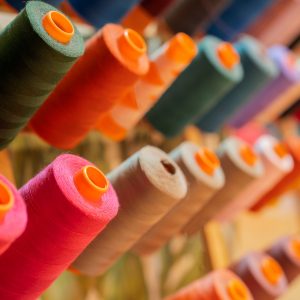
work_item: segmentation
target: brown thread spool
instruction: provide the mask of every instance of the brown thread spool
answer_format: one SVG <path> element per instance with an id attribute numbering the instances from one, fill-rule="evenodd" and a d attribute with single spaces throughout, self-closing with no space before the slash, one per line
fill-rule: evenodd
<path id="1" fill-rule="evenodd" d="M 292 157 L 278 140 L 269 135 L 264 135 L 257 140 L 254 147 L 260 155 L 265 169 L 264 176 L 255 180 L 250 184 L 240 193 L 218 214 L 216 218 L 221 221 L 227 221 L 235 217 L 239 213 L 249 208 L 259 199 L 271 190 L 287 174 L 292 171 L 294 163 Z"/>
<path id="2" fill-rule="evenodd" d="M 225 186 L 216 193 L 210 200 L 190 221 L 182 230 L 183 233 L 192 234 L 196 232 L 207 222 L 215 217 L 219 211 L 228 205 L 236 195 L 242 191 L 246 187 L 255 179 L 263 175 L 263 166 L 260 159 L 249 145 L 236 138 L 230 137 L 225 140 L 219 147 L 218 152 L 222 167 L 225 174 Z"/>
<path id="3" fill-rule="evenodd" d="M 112 185 L 115 189 L 119 197 L 120 207 L 118 215 L 85 250 L 77 259 L 73 264 L 72 267 L 84 274 L 93 275 L 99 275 L 108 269 L 121 255 L 132 247 L 134 243 L 168 212 L 177 202 L 186 196 L 187 190 L 187 184 L 184 176 L 182 172 L 175 162 L 165 153 L 157 148 L 150 146 L 146 146 L 124 162 L 107 176 Z"/>
<path id="4" fill-rule="evenodd" d="M 201 148 L 190 142 L 185 142 L 170 153 L 170 155 L 180 167 L 186 177 L 189 186 L 188 195 L 183 199 L 166 215 L 145 234 L 132 248 L 136 253 L 144 255 L 149 254 L 157 250 L 162 246 L 185 225 L 195 213 L 199 211 L 203 206 L 224 184 L 225 180 L 223 172 L 220 166 L 220 161 L 214 153 L 206 148 Z"/>

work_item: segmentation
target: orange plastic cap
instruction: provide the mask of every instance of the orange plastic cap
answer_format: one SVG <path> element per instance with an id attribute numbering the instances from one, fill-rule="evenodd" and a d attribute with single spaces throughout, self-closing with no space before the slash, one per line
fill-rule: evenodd
<path id="1" fill-rule="evenodd" d="M 202 170 L 209 175 L 213 175 L 216 169 L 220 166 L 220 162 L 216 154 L 207 148 L 201 148 L 195 155 L 195 159 L 197 163 Z"/>
<path id="2" fill-rule="evenodd" d="M 4 182 L 0 181 L 0 221 L 4 219 L 5 215 L 13 208 L 14 202 L 14 197 L 10 189 Z"/>
<path id="3" fill-rule="evenodd" d="M 254 166 L 257 161 L 258 158 L 256 154 L 253 149 L 249 145 L 245 144 L 241 146 L 240 150 L 240 154 L 243 160 L 250 166 Z"/>
<path id="4" fill-rule="evenodd" d="M 275 153 L 279 156 L 277 157 L 283 158 L 288 155 L 288 151 L 284 144 L 282 143 L 278 143 L 276 144 L 275 144 L 273 148 Z"/>
<path id="5" fill-rule="evenodd" d="M 138 60 L 141 56 L 145 54 L 147 50 L 147 46 L 145 41 L 141 35 L 135 31 L 131 29 L 125 29 L 123 33 L 120 37 L 118 41 L 118 44 L 120 52 L 126 57 L 131 60 Z"/>
<path id="6" fill-rule="evenodd" d="M 276 285 L 279 281 L 280 279 L 283 275 L 283 271 L 281 267 L 277 261 L 270 257 L 264 258 L 261 265 L 262 271 L 265 277 L 272 285 Z"/>
<path id="7" fill-rule="evenodd" d="M 77 172 L 74 176 L 74 182 L 77 189 L 80 194 L 87 200 L 92 201 L 96 201 L 100 200 L 101 196 L 108 190 L 109 183 L 105 175 L 97 168 L 93 166 L 85 166 Z"/>
<path id="8" fill-rule="evenodd" d="M 300 240 L 299 238 L 295 238 L 293 239 L 292 239 L 290 243 L 291 249 L 297 259 L 298 258 L 300 261 Z"/>
<path id="9" fill-rule="evenodd" d="M 230 281 L 229 282 L 227 287 L 228 289 L 228 293 L 231 299 L 234 300 L 245 300 L 249 299 L 248 294 L 249 296 L 248 290 L 244 283 L 240 280 L 238 279 L 234 279 Z"/>
<path id="10" fill-rule="evenodd" d="M 235 66 L 240 62 L 240 57 L 238 53 L 235 49 L 231 43 L 225 42 L 223 42 L 219 44 L 217 48 L 217 53 L 220 60 L 223 65 L 224 66 L 228 69 L 232 69 Z"/>
<path id="11" fill-rule="evenodd" d="M 197 54 L 198 50 L 197 45 L 193 39 L 188 35 L 184 33 L 180 32 L 181 33 L 177 33 L 174 37 L 170 39 L 167 50 L 167 55 L 172 59 L 179 62 L 185 63 L 189 63 Z"/>
<path id="12" fill-rule="evenodd" d="M 45 30 L 52 38 L 59 42 L 63 44 L 65 44 L 69 43 L 73 36 L 75 31 L 73 25 L 69 19 L 63 13 L 56 11 L 49 11 L 43 18 L 43 19 L 42 23 Z"/>

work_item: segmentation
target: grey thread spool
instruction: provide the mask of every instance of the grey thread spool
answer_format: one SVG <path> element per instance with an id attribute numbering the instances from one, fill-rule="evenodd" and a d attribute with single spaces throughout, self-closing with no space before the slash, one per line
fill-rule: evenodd
<path id="1" fill-rule="evenodd" d="M 215 217 L 218 213 L 221 210 L 229 204 L 235 196 L 250 184 L 255 179 L 263 175 L 263 165 L 261 160 L 248 144 L 234 137 L 229 137 L 220 145 L 218 152 L 222 167 L 225 174 L 225 186 L 217 192 L 209 201 L 189 222 L 183 229 L 182 232 L 190 235 L 195 233 L 209 221 Z"/>
<path id="2" fill-rule="evenodd" d="M 225 179 L 224 174 L 219 164 L 219 160 L 214 154 L 214 153 L 205 148 L 201 148 L 190 142 L 184 142 L 171 152 L 170 155 L 180 167 L 186 177 L 189 187 L 187 196 L 175 205 L 172 210 L 168 213 L 145 234 L 133 247 L 133 251 L 141 255 L 147 255 L 157 250 L 161 247 L 186 224 L 193 215 L 224 185 Z M 198 162 L 201 159 L 202 164 Z M 196 155 L 198 155 L 198 159 L 197 161 Z M 203 165 L 205 163 L 209 165 Z"/>
<path id="3" fill-rule="evenodd" d="M 119 198 L 120 206 L 119 212 L 116 217 L 83 252 L 72 265 L 73 268 L 85 274 L 92 275 L 99 275 L 105 271 L 125 252 L 130 249 L 139 238 L 148 231 L 150 227 L 160 220 L 177 202 L 186 196 L 187 192 L 187 182 L 180 168 L 166 153 L 155 147 L 150 146 L 146 146 L 124 162 L 107 176 L 117 193 Z"/>

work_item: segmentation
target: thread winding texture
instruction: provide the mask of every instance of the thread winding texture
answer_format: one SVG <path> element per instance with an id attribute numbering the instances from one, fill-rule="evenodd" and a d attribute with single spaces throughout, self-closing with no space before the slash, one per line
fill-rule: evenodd
<path id="1" fill-rule="evenodd" d="M 0 67 L 1 71 L 0 80 L 0 95 L 1 99 L 0 108 L 0 148 L 4 147 L 11 142 L 20 130 L 25 126 L 27 122 L 71 67 L 75 61 L 83 52 L 83 41 L 76 29 L 74 34 L 69 43 L 63 44 L 57 41 L 46 32 L 42 24 L 42 20 L 45 15 L 51 11 L 56 11 L 56 9 L 49 5 L 38 1 L 29 1 L 25 8 L 0 34 Z"/>
<path id="2" fill-rule="evenodd" d="M 190 235 L 198 231 L 207 222 L 216 217 L 220 210 L 224 209 L 234 198 L 237 195 L 245 188 L 257 178 L 262 176 L 264 171 L 262 163 L 259 157 L 254 153 L 252 153 L 253 150 L 246 144 L 237 138 L 231 137 L 223 141 L 218 150 L 218 153 L 225 176 L 225 186 L 219 190 L 189 222 L 181 231 Z M 250 152 L 248 158 L 243 157 L 243 152 Z"/>
<path id="3" fill-rule="evenodd" d="M 255 300 L 273 300 L 279 297 L 286 291 L 287 287 L 287 279 L 281 267 L 277 262 L 273 262 L 271 257 L 269 255 L 258 252 L 252 252 L 245 256 L 238 262 L 231 267 L 231 268 L 245 283 L 251 292 Z"/>
<path id="4" fill-rule="evenodd" d="M 31 126 L 37 134 L 50 144 L 60 148 L 67 149 L 75 147 L 95 125 L 101 114 L 110 110 L 118 101 L 124 97 L 140 76 L 145 75 L 149 67 L 149 63 L 146 53 L 145 55 L 146 47 L 144 40 L 135 32 L 131 30 L 126 30 L 119 25 L 108 24 L 86 43 L 86 53 L 80 58 L 70 71 L 60 83 L 31 121 Z"/>
<path id="5" fill-rule="evenodd" d="M 198 45 L 198 54 L 188 67 L 182 72 L 168 90 L 162 96 L 159 102 L 151 109 L 147 115 L 147 119 L 155 128 L 168 137 L 178 135 L 186 125 L 195 121 L 209 110 L 227 92 L 242 79 L 243 71 L 239 61 L 238 55 L 231 50 L 230 56 L 232 55 L 236 57 L 234 65 L 230 68 L 226 67 L 218 55 L 218 51 L 223 44 L 221 40 L 207 35 Z M 232 48 L 228 44 L 226 48 Z"/>
<path id="6" fill-rule="evenodd" d="M 166 154 L 157 148 L 150 146 L 146 146 L 123 163 L 107 176 L 114 187 L 119 197 L 120 207 L 118 215 L 106 228 L 85 250 L 77 259 L 73 264 L 74 268 L 85 274 L 92 275 L 99 275 L 108 269 L 121 255 L 132 247 L 134 243 L 168 212 L 178 201 L 186 196 L 187 190 L 187 184 L 182 172 L 175 162 Z"/>
<path id="7" fill-rule="evenodd" d="M 26 207 L 24 201 L 22 197 L 15 187 L 5 177 L 0 174 L 0 211 L 1 215 L 0 224 L 0 254 L 4 253 L 17 238 L 24 232 L 27 222 L 27 214 Z M 10 206 L 10 202 L 12 202 Z"/>
<path id="8" fill-rule="evenodd" d="M 3 299 L 16 300 L 30 300 L 35 299 L 65 270 L 117 213 L 118 207 L 117 197 L 112 186 L 96 201 L 87 201 L 78 191 L 74 182 L 74 176 L 83 167 L 91 165 L 91 163 L 77 156 L 66 154 L 58 157 L 48 166 L 19 190 L 27 205 L 28 217 L 28 223 L 25 231 L 0 258 L 1 275 L 0 294 Z"/>
<path id="9" fill-rule="evenodd" d="M 211 273 L 200 279 L 193 282 L 176 293 L 166 298 L 165 300 L 230 300 L 253 300 L 251 293 L 247 287 L 242 281 L 239 277 L 232 272 L 228 270 L 218 270 Z"/>
<path id="10" fill-rule="evenodd" d="M 203 206 L 224 184 L 225 180 L 223 172 L 212 152 L 206 149 L 197 147 L 196 145 L 190 142 L 184 142 L 170 153 L 170 155 L 179 166 L 183 172 L 187 180 L 189 188 L 187 196 L 179 202 L 134 245 L 133 249 L 136 253 L 145 255 L 153 252 L 161 247 L 171 238 L 178 233 L 183 226 L 187 224 L 191 217 L 197 213 Z M 212 173 L 208 174 L 206 170 L 197 163 L 196 156 L 198 152 L 205 164 L 212 165 Z"/>
<path id="11" fill-rule="evenodd" d="M 130 92 L 121 100 L 107 113 L 101 116 L 95 128 L 109 138 L 116 140 L 121 140 L 125 138 L 128 131 L 133 128 L 159 99 L 163 93 L 172 83 L 176 78 L 186 67 L 197 54 L 197 48 L 195 43 L 190 37 L 183 33 L 178 33 L 161 47 L 151 55 L 150 67 L 148 73 L 138 81 Z"/>
<path id="12" fill-rule="evenodd" d="M 228 93 L 204 116 L 197 122 L 197 126 L 205 131 L 211 132 L 218 131 L 237 111 L 242 105 L 249 102 L 253 96 L 255 96 L 261 89 L 278 75 L 278 71 L 274 62 L 267 56 L 265 48 L 256 40 L 248 36 L 245 36 L 238 41 L 235 45 L 235 47 L 239 53 L 241 58 L 241 62 L 244 70 L 244 78 Z"/>

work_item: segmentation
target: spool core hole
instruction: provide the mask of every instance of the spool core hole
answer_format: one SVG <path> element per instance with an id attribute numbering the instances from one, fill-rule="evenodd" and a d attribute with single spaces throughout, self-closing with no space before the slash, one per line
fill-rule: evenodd
<path id="1" fill-rule="evenodd" d="M 247 289 L 245 285 L 241 280 L 237 279 L 232 279 L 228 284 L 228 292 L 232 300 L 247 300 L 248 298 L 248 293 Z"/>
<path id="2" fill-rule="evenodd" d="M 126 29 L 124 33 L 125 36 L 129 44 L 138 51 L 143 54 L 144 53 L 146 52 L 147 48 L 146 44 L 144 40 L 139 33 L 131 29 Z"/>
<path id="3" fill-rule="evenodd" d="M 195 159 L 199 167 L 209 175 L 213 175 L 214 171 L 220 166 L 220 162 L 216 154 L 207 148 L 201 148 L 195 155 Z"/>
<path id="4" fill-rule="evenodd" d="M 300 259 L 300 240 L 299 238 L 295 238 L 291 240 L 291 247 L 292 251 L 297 258 Z"/>
<path id="5" fill-rule="evenodd" d="M 176 169 L 174 165 L 167 160 L 161 160 L 161 163 L 166 171 L 172 175 L 175 175 L 176 171 Z"/>
<path id="6" fill-rule="evenodd" d="M 239 55 L 231 43 L 225 42 L 221 42 L 217 48 L 217 53 L 221 62 L 225 68 L 229 69 L 233 69 L 240 61 L 240 57 Z"/>
<path id="7" fill-rule="evenodd" d="M 257 161 L 258 158 L 256 154 L 253 149 L 253 148 L 246 144 L 245 144 L 240 147 L 240 154 L 243 160 L 250 166 L 254 166 Z"/>
<path id="8" fill-rule="evenodd" d="M 266 257 L 268 258 L 263 259 L 261 267 L 262 267 L 262 270 L 265 277 L 272 285 L 276 285 L 279 281 L 283 274 L 282 268 L 281 267 L 278 263 L 277 261 L 270 257 Z"/>

